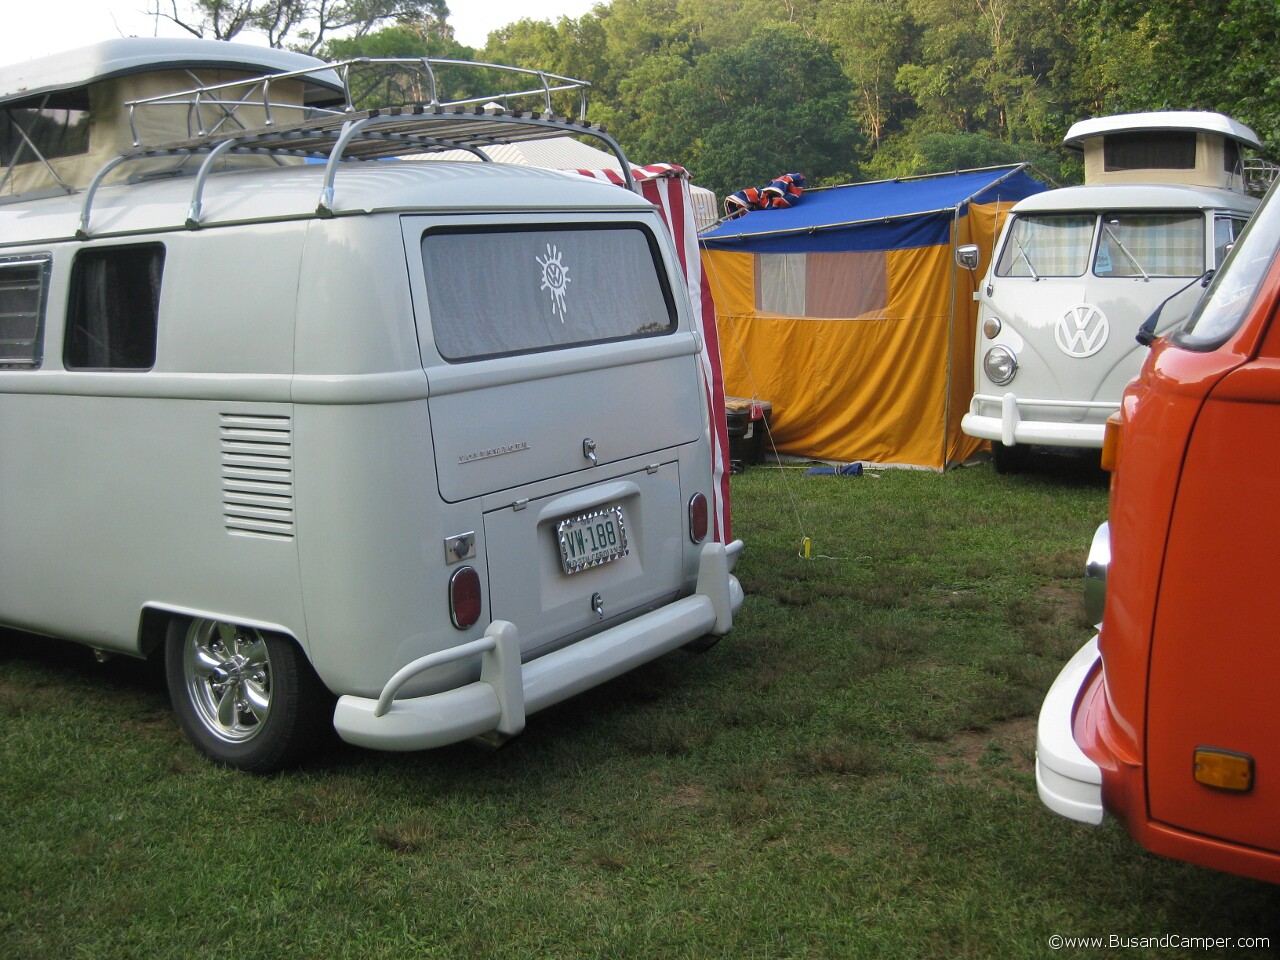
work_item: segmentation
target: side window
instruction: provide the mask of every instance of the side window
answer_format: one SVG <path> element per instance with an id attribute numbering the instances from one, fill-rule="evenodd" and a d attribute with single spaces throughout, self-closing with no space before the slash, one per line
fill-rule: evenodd
<path id="1" fill-rule="evenodd" d="M 1197 134 L 1193 131 L 1144 131 L 1130 133 L 1117 133 L 1105 136 L 1103 146 L 1105 171 L 1114 171 L 1154 169 L 1194 169 L 1196 164 Z"/>
<path id="2" fill-rule="evenodd" d="M 42 156 L 46 160 L 83 154 L 89 151 L 89 115 L 86 94 L 73 90 L 68 96 L 72 99 L 83 99 L 85 103 L 56 107 L 45 105 L 22 107 L 11 107 L 0 112 L 0 164 L 5 166 L 38 161 Z"/>
<path id="3" fill-rule="evenodd" d="M 44 315 L 47 298 L 50 258 L 46 255 L 13 258 L 0 258 L 0 368 L 20 368 L 33 369 L 40 366 Z"/>
<path id="4" fill-rule="evenodd" d="M 160 243 L 82 251 L 76 258 L 72 272 L 63 363 L 67 369 L 110 369 L 125 370 L 150 369 L 155 364 L 158 315 L 164 248 Z"/>
<path id="5" fill-rule="evenodd" d="M 1214 228 L 1215 232 L 1215 255 L 1213 265 L 1215 269 L 1221 265 L 1231 247 L 1239 236 L 1247 222 L 1244 218 L 1219 215 L 1215 220 Z"/>
<path id="6" fill-rule="evenodd" d="M 1183 347 L 1195 350 L 1213 350 L 1227 340 L 1244 322 L 1280 247 L 1280 208 L 1276 204 L 1276 192 L 1272 191 L 1242 233 L 1180 332 L 1175 335 L 1174 342 Z"/>

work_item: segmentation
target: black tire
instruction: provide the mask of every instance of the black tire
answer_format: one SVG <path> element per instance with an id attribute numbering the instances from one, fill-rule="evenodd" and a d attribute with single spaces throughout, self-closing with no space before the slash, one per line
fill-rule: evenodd
<path id="1" fill-rule="evenodd" d="M 225 622 L 197 618 L 190 620 L 174 619 L 169 625 L 165 642 L 165 674 L 172 705 L 185 734 L 198 749 L 215 762 L 251 773 L 268 774 L 295 765 L 331 740 L 333 697 L 319 680 L 301 649 L 290 639 Z"/>
<path id="2" fill-rule="evenodd" d="M 1027 464 L 1027 445 L 1021 445 L 1007 446 L 997 441 L 992 441 L 992 458 L 996 473 L 1004 475 L 1017 474 L 1023 472 Z"/>

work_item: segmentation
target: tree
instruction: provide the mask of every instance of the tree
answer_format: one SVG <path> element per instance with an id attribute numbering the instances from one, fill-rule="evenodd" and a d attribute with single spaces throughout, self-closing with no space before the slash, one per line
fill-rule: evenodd
<path id="1" fill-rule="evenodd" d="M 474 59 L 474 50 L 455 41 L 450 28 L 433 20 L 399 24 L 365 35 L 329 40 L 319 52 L 323 59 L 334 61 L 350 60 L 364 57 L 376 59 L 418 59 L 426 57 L 465 60 Z M 394 103 L 424 102 L 429 100 L 431 91 L 424 72 L 419 68 L 401 68 L 384 65 L 372 65 L 362 68 L 353 67 L 348 75 L 356 106 L 379 106 Z M 492 92 L 478 69 L 440 66 L 434 70 L 436 99 L 443 102 L 468 99 Z"/>
<path id="2" fill-rule="evenodd" d="M 150 15 L 157 19 L 170 21 L 197 37 L 229 41 L 245 30 L 263 33 L 272 47 L 281 48 L 287 46 L 313 54 L 336 35 L 345 32 L 359 38 L 390 22 L 408 22 L 434 20 L 443 25 L 448 15 L 447 0 L 181 0 L 151 0 Z"/>
<path id="3" fill-rule="evenodd" d="M 777 24 L 760 27 L 749 40 L 739 46 L 707 52 L 681 73 L 670 77 L 679 67 L 679 58 L 669 54 L 655 76 L 647 76 L 649 64 L 634 72 L 623 89 L 636 106 L 637 120 L 626 129 L 626 147 L 645 159 L 679 163 L 689 168 L 697 181 L 723 195 L 750 186 L 761 186 L 783 172 L 803 172 L 811 182 L 848 179 L 856 167 L 856 155 L 862 142 L 850 112 L 851 89 L 829 46 L 805 35 L 802 26 Z"/>
<path id="4" fill-rule="evenodd" d="M 906 99 L 895 83 L 899 65 L 906 62 L 914 35 L 913 23 L 899 0 L 825 0 L 819 20 L 824 38 L 830 42 L 854 90 L 857 118 L 873 149 L 877 148 L 893 124 L 900 121 Z"/>
<path id="5" fill-rule="evenodd" d="M 1064 151 L 1029 140 L 1008 142 L 986 133 L 947 133 L 927 132 L 916 134 L 909 131 L 888 140 L 882 149 L 876 152 L 864 170 L 867 176 L 876 179 L 888 179 L 951 171 L 1028 162 L 1052 180 L 1063 183 L 1080 180 L 1081 171 L 1077 160 L 1075 168 L 1064 164 Z"/>
<path id="6" fill-rule="evenodd" d="M 1163 109 L 1200 109 L 1221 111 L 1253 127 L 1270 145 L 1280 145 L 1280 63 L 1276 52 L 1280 39 L 1280 7 L 1272 0 L 1199 0 L 1195 4 L 1172 0 L 1079 0 L 1084 66 L 1080 72 L 1080 87 L 1097 112 Z"/>

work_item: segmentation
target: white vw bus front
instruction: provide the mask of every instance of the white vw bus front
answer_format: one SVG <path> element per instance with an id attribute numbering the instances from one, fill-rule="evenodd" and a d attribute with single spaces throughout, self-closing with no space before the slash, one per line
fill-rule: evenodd
<path id="1" fill-rule="evenodd" d="M 1200 278 L 1220 261 L 1257 203 L 1252 198 L 1224 190 L 1178 185 L 1067 187 L 1024 199 L 1011 211 L 989 271 L 974 294 L 980 305 L 974 395 L 961 426 L 967 434 L 992 441 L 997 470 L 1016 469 L 1028 444 L 1100 449 L 1107 417 L 1117 409 L 1123 388 L 1137 373 L 1147 349 L 1135 339 L 1141 325 L 1166 301 L 1155 333 L 1161 335 L 1187 314 L 1201 291 Z"/>

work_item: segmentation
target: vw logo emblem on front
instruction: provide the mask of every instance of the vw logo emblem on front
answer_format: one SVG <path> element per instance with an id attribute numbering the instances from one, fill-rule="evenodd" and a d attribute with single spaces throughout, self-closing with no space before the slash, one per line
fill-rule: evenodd
<path id="1" fill-rule="evenodd" d="M 1109 323 L 1104 313 L 1092 304 L 1083 303 L 1070 307 L 1055 323 L 1055 340 L 1060 350 L 1066 355 L 1076 358 L 1087 358 L 1100 351 L 1108 339 Z"/>

